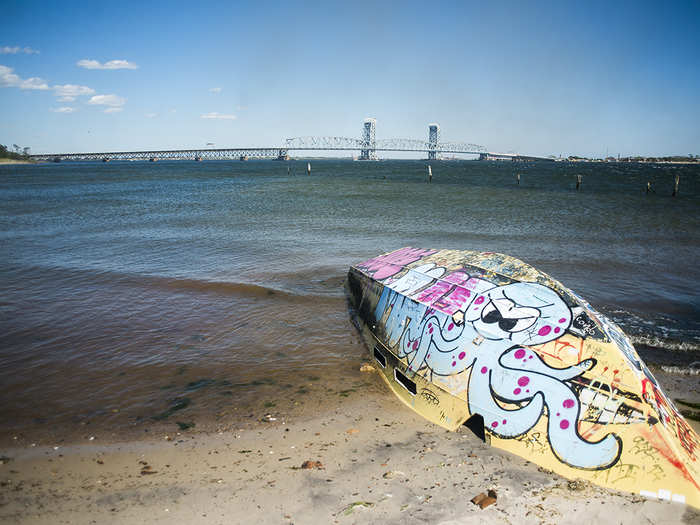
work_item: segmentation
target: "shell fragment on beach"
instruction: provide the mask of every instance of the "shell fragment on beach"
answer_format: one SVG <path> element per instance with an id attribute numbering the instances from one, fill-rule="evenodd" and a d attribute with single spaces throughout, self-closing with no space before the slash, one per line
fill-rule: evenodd
<path id="1" fill-rule="evenodd" d="M 471 499 L 471 502 L 476 505 L 483 509 L 497 502 L 497 493 L 493 490 L 488 490 L 487 493 L 481 493 Z"/>

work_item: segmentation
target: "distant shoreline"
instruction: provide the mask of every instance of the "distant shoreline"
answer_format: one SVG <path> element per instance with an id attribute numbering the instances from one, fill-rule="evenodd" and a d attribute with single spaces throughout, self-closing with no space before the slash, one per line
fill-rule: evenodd
<path id="1" fill-rule="evenodd" d="M 699 165 L 698 161 L 671 161 L 651 160 L 617 161 L 595 160 L 591 159 L 579 160 L 572 160 L 562 159 L 561 162 L 580 163 L 606 163 L 613 164 L 617 163 L 622 164 L 667 164 L 690 165 Z"/>
<path id="2" fill-rule="evenodd" d="M 612 161 L 600 159 L 585 159 L 581 158 L 573 159 L 562 158 L 553 160 L 559 163 L 582 164 L 648 164 L 671 165 L 700 165 L 698 161 L 679 161 L 659 160 L 619 160 Z M 290 157 L 287 162 L 329 161 L 358 161 L 352 157 Z M 434 162 L 438 161 L 449 162 L 494 162 L 501 163 L 514 161 L 497 159 L 485 161 L 479 159 L 457 158 L 439 158 L 431 160 Z M 0 158 L 0 165 L 25 165 L 44 164 L 48 161 L 26 160 Z M 394 158 L 386 158 L 358 162 L 406 161 L 431 162 L 430 159 Z M 116 158 L 115 162 L 146 162 L 148 159 L 129 160 Z M 237 159 L 208 159 L 204 162 L 229 162 Z M 161 161 L 193 161 L 193 159 L 177 158 L 178 159 L 162 158 Z M 273 160 L 277 159 L 251 158 L 247 161 Z M 99 162 L 97 161 L 72 160 L 68 162 Z M 525 161 L 529 163 L 534 161 Z"/>
<path id="3" fill-rule="evenodd" d="M 33 161 L 22 160 L 5 158 L 0 158 L 0 165 L 5 165 L 26 164 L 37 164 L 37 162 Z"/>

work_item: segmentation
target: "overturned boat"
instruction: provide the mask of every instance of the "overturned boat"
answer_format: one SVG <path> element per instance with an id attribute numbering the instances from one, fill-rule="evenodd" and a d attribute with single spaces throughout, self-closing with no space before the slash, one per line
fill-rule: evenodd
<path id="1" fill-rule="evenodd" d="M 577 295 L 543 273 L 517 259 L 502 254 L 465 251 L 404 248 L 352 266 L 348 275 L 348 287 L 363 335 L 385 381 L 404 403 L 435 424 L 454 431 L 464 424 L 478 428 L 492 445 L 512 452 L 571 479 L 582 478 L 600 485 L 660 499 L 683 502 L 700 509 L 700 466 L 698 462 L 700 439 L 661 389 L 622 330 Z"/>

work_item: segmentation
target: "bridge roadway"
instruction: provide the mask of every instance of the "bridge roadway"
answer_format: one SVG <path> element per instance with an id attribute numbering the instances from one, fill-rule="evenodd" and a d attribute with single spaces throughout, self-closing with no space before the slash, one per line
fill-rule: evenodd
<path id="1" fill-rule="evenodd" d="M 123 160 L 129 161 L 140 160 L 223 160 L 257 158 L 285 158 L 286 154 L 283 149 L 277 148 L 226 148 L 224 149 L 193 149 L 171 150 L 132 151 L 116 152 L 69 153 L 53 154 L 39 154 L 30 156 L 32 160 L 55 161 L 100 161 Z"/>
<path id="2" fill-rule="evenodd" d="M 549 160 L 536 157 L 511 154 L 490 153 L 482 146 L 469 143 L 433 143 L 411 139 L 384 139 L 368 143 L 359 139 L 340 137 L 299 137 L 286 140 L 286 145 L 277 147 L 161 150 L 109 152 L 37 154 L 29 156 L 34 160 L 47 161 L 103 161 L 120 160 L 124 161 L 141 160 L 226 160 L 237 159 L 244 160 L 251 158 L 287 160 L 291 151 L 360 151 L 387 152 L 414 152 L 425 153 L 433 157 L 442 154 L 464 154 L 479 155 L 482 159 Z"/>

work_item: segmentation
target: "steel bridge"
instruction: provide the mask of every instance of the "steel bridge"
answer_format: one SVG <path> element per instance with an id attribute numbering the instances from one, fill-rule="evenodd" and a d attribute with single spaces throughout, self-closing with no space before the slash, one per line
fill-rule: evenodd
<path id="1" fill-rule="evenodd" d="M 139 160 L 153 161 L 164 160 L 223 160 L 257 158 L 284 158 L 288 155 L 284 148 L 239 148 L 205 149 L 160 150 L 140 151 L 108 152 L 40 154 L 30 156 L 33 160 L 54 161 L 102 161 L 106 162 L 114 160 L 130 161 Z"/>
<path id="2" fill-rule="evenodd" d="M 487 153 L 487 149 L 482 146 L 466 143 L 445 143 L 431 144 L 430 142 L 413 139 L 381 139 L 369 144 L 360 139 L 341 137 L 297 137 L 287 139 L 285 149 L 289 151 L 300 150 L 336 150 L 359 151 L 367 150 L 370 157 L 372 152 L 388 151 L 395 152 L 420 152 L 429 153 L 433 152 L 437 154 L 446 153 L 476 154 Z"/>
<path id="3" fill-rule="evenodd" d="M 367 147 L 362 140 L 343 137 L 297 137 L 288 139 L 285 145 L 279 147 L 165 150 L 110 152 L 44 154 L 30 155 L 33 160 L 54 161 L 78 161 L 145 160 L 225 160 L 236 159 L 245 160 L 254 158 L 287 160 L 292 152 L 301 151 L 368 151 L 367 159 L 376 158 L 376 152 L 426 152 L 430 158 L 436 158 L 441 154 L 476 154 L 487 153 L 485 148 L 473 144 L 461 143 L 446 143 L 435 146 L 423 141 L 411 139 L 393 139 L 377 140 L 373 147 Z"/>
<path id="4" fill-rule="evenodd" d="M 409 152 L 426 153 L 428 159 L 438 159 L 443 154 L 460 154 L 479 155 L 483 159 L 493 158 L 519 160 L 535 160 L 537 157 L 525 157 L 514 154 L 503 154 L 491 153 L 484 147 L 476 144 L 464 142 L 440 142 L 439 124 L 429 124 L 428 141 L 401 138 L 393 139 L 376 139 L 376 119 L 366 119 L 363 124 L 362 138 L 334 137 L 315 137 L 311 136 L 288 138 L 283 145 L 275 147 L 161 150 L 110 152 L 40 154 L 30 156 L 33 160 L 50 161 L 101 161 L 106 162 L 114 160 L 126 161 L 141 160 L 157 161 L 162 160 L 227 160 L 236 159 L 245 160 L 253 158 L 287 160 L 292 152 L 307 151 L 356 151 L 360 153 L 357 159 L 364 160 L 377 159 L 377 152 Z"/>

